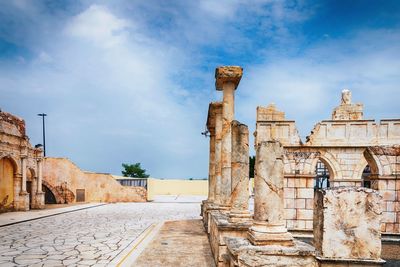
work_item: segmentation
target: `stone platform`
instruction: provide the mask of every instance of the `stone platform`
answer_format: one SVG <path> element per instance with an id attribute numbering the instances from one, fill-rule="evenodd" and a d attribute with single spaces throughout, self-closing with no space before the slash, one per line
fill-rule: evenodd
<path id="1" fill-rule="evenodd" d="M 246 237 L 248 229 L 251 225 L 251 221 L 242 223 L 233 223 L 229 222 L 229 216 L 227 212 L 215 211 L 211 211 L 209 214 L 209 223 L 210 235 L 209 235 L 211 247 L 213 254 L 215 262 L 218 263 L 218 266 L 226 266 L 227 262 L 226 260 L 227 250 L 225 241 L 225 237 Z"/>

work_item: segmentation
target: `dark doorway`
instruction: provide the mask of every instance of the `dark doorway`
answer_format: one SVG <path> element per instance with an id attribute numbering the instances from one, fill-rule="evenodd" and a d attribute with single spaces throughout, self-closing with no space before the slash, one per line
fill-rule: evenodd
<path id="1" fill-rule="evenodd" d="M 76 189 L 76 202 L 85 202 L 85 189 Z"/>
<path id="2" fill-rule="evenodd" d="M 367 188 L 371 188 L 371 183 L 370 179 L 371 173 L 371 169 L 369 165 L 367 165 L 364 169 L 362 175 L 362 186 Z"/>
<path id="3" fill-rule="evenodd" d="M 28 194 L 29 192 L 29 206 L 31 210 L 32 206 L 32 181 L 27 181 L 26 184 L 26 188 Z"/>
<path id="4" fill-rule="evenodd" d="M 44 185 L 42 185 L 42 191 L 45 192 L 45 204 L 57 204 L 56 199 L 54 195 L 48 187 Z"/>
<path id="5" fill-rule="evenodd" d="M 315 179 L 315 183 L 314 188 L 317 189 L 321 189 L 328 188 L 330 185 L 329 176 L 330 178 L 329 171 L 329 170 L 322 161 L 318 161 L 316 166 L 315 173 L 316 175 Z"/>

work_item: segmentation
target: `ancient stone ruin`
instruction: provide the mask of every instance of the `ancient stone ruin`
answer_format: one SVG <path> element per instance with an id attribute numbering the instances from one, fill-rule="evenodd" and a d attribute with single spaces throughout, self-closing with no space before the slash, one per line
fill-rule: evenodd
<path id="1" fill-rule="evenodd" d="M 142 202 L 147 200 L 147 191 L 142 187 L 123 186 L 116 181 L 112 175 L 87 172 L 82 171 L 68 159 L 60 158 L 43 157 L 42 147 L 32 147 L 25 131 L 25 121 L 9 113 L 0 111 L 0 212 L 15 211 L 26 211 L 32 209 L 43 209 L 46 204 L 53 204 L 83 202 Z"/>
<path id="2" fill-rule="evenodd" d="M 243 74 L 242 68 L 237 66 L 216 68 L 216 89 L 223 92 L 223 101 L 210 103 L 207 121 L 207 128 L 210 134 L 209 189 L 208 199 L 202 203 L 203 222 L 208 234 L 216 266 L 378 266 L 384 263 L 381 257 L 381 234 L 400 234 L 400 160 L 400 119 L 382 120 L 378 123 L 363 118 L 363 104 L 352 104 L 350 90 L 343 90 L 340 105 L 333 110 L 332 119 L 318 122 L 304 143 L 300 138 L 294 121 L 287 120 L 284 113 L 272 104 L 266 107 L 257 107 L 255 139 L 256 158 L 254 184 L 254 215 L 249 213 L 249 135 L 247 126 L 234 120 L 234 95 Z M 299 240 L 299 231 L 313 234 L 315 241 L 306 243 Z"/>
<path id="3" fill-rule="evenodd" d="M 43 177 L 42 166 L 43 158 L 41 148 L 35 148 L 30 145 L 29 140 L 25 132 L 25 121 L 11 114 L 0 111 L 0 171 L 1 175 L 0 184 L 0 212 L 12 210 L 23 211 L 33 208 L 40 209 L 44 207 L 44 193 L 42 190 L 42 183 Z"/>

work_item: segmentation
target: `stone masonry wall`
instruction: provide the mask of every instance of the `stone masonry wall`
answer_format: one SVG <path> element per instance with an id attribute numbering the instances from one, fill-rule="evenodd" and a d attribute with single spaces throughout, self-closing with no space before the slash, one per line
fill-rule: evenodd
<path id="1" fill-rule="evenodd" d="M 44 183 L 48 184 L 53 188 L 64 186 L 74 194 L 75 194 L 74 203 L 76 200 L 76 189 L 85 189 L 85 202 L 145 202 L 147 195 L 146 189 L 142 187 L 137 187 L 123 186 L 117 181 L 110 174 L 106 174 L 85 172 L 81 170 L 69 160 L 64 158 L 45 158 L 43 168 Z"/>

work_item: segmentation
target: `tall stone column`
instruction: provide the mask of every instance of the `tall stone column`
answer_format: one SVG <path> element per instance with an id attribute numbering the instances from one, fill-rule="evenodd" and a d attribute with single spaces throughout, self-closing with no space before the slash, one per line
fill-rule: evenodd
<path id="1" fill-rule="evenodd" d="M 285 226 L 284 211 L 284 199 L 283 184 L 284 176 L 283 149 L 282 145 L 277 141 L 263 141 L 258 144 L 256 152 L 256 169 L 255 180 L 254 221 L 252 226 L 249 230 L 249 240 L 254 245 L 267 245 L 276 244 L 289 246 L 293 246 L 293 237 L 287 230 Z"/>
<path id="2" fill-rule="evenodd" d="M 216 183 L 215 174 L 215 129 L 210 131 L 210 137 L 209 166 L 209 172 L 208 191 L 208 202 L 212 203 L 215 199 L 215 187 Z"/>
<path id="3" fill-rule="evenodd" d="M 222 165 L 221 159 L 222 145 L 222 105 L 218 112 L 216 112 L 215 117 L 215 174 L 214 172 L 215 178 L 215 203 L 220 206 L 222 203 L 221 191 L 222 185 L 221 187 Z"/>
<path id="4" fill-rule="evenodd" d="M 243 71 L 241 67 L 235 66 L 227 66 L 223 67 L 218 67 L 215 74 L 216 82 L 216 89 L 222 91 L 223 91 L 222 123 L 222 140 L 221 161 L 222 165 L 221 180 L 221 205 L 229 207 L 230 202 L 231 188 L 231 155 L 232 151 L 231 146 L 231 123 L 234 118 L 234 93 L 241 79 Z"/>
<path id="5" fill-rule="evenodd" d="M 42 192 L 42 188 L 43 174 L 42 168 L 43 162 L 43 160 L 39 159 L 37 162 L 37 167 L 38 173 L 37 178 L 38 176 L 37 185 L 37 192 L 40 193 Z"/>
<path id="6" fill-rule="evenodd" d="M 231 127 L 232 131 L 232 180 L 231 209 L 229 217 L 229 222 L 235 222 L 248 221 L 250 218 L 250 214 L 248 210 L 249 190 L 249 133 L 247 125 L 241 123 L 237 121 L 232 121 Z"/>
<path id="7" fill-rule="evenodd" d="M 21 157 L 22 174 L 21 189 L 21 193 L 26 193 L 26 189 L 27 175 L 27 160 L 26 156 L 22 156 L 24 157 Z"/>

